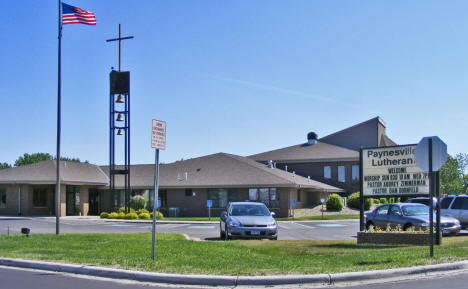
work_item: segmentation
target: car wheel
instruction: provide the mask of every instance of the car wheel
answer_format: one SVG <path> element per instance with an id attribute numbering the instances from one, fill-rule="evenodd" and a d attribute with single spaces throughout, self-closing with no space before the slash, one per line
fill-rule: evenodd
<path id="1" fill-rule="evenodd" d="M 225 239 L 225 232 L 223 232 L 221 224 L 220 225 L 220 229 L 219 227 L 220 231 L 220 239 L 223 240 Z"/>
<path id="2" fill-rule="evenodd" d="M 229 235 L 228 230 L 227 224 L 226 224 L 224 233 L 225 237 L 225 240 L 227 240 L 231 239 Z"/>
<path id="3" fill-rule="evenodd" d="M 271 239 L 273 240 L 277 240 L 278 237 L 277 236 L 273 238 Z"/>
<path id="4" fill-rule="evenodd" d="M 403 228 L 404 231 L 410 231 L 415 227 L 411 224 L 405 224 L 405 226 Z"/>
<path id="5" fill-rule="evenodd" d="M 367 231 L 372 230 L 376 229 L 375 228 L 375 226 L 372 222 L 368 222 L 366 225 L 366 229 Z"/>

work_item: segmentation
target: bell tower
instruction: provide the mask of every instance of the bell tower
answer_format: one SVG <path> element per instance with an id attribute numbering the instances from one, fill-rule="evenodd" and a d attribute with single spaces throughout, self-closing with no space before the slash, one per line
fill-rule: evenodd
<path id="1" fill-rule="evenodd" d="M 120 192 L 115 189 L 116 177 L 123 177 L 124 203 L 126 213 L 129 213 L 129 201 L 131 192 L 130 181 L 130 71 L 121 72 L 121 40 L 133 39 L 133 36 L 121 37 L 121 26 L 119 23 L 119 34 L 118 38 L 110 39 L 106 40 L 107 42 L 118 41 L 118 57 L 119 71 L 112 70 L 110 73 L 110 116 L 109 153 L 109 170 L 110 186 L 111 206 L 115 211 L 119 208 L 122 202 Z M 123 143 L 124 165 L 117 165 L 115 160 L 116 144 L 116 136 L 124 138 Z M 118 143 L 121 144 L 120 140 Z"/>

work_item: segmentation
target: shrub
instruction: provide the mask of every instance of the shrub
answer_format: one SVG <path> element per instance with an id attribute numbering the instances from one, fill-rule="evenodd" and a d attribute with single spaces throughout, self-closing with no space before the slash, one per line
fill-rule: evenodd
<path id="1" fill-rule="evenodd" d="M 149 214 L 149 211 L 145 209 L 140 209 L 135 212 L 139 215 L 143 213 L 145 213 Z"/>
<path id="2" fill-rule="evenodd" d="M 372 200 L 373 204 L 378 205 L 380 204 L 380 200 L 376 198 L 375 198 L 373 199 Z"/>
<path id="3" fill-rule="evenodd" d="M 360 210 L 360 194 L 359 192 L 355 192 L 348 197 L 347 203 L 348 207 Z M 368 211 L 371 207 L 373 202 L 372 198 L 365 198 L 364 201 L 364 210 Z"/>
<path id="4" fill-rule="evenodd" d="M 138 195 L 134 195 L 136 196 L 131 197 L 129 203 L 130 207 L 136 210 L 138 210 L 143 209 L 146 205 L 146 200 L 142 197 L 144 196 Z"/>
<path id="5" fill-rule="evenodd" d="M 119 216 L 119 214 L 115 212 L 111 213 L 110 213 L 108 217 L 110 219 L 117 219 Z"/>
<path id="6" fill-rule="evenodd" d="M 388 202 L 391 203 L 395 203 L 395 198 L 392 197 L 388 199 Z"/>
<path id="7" fill-rule="evenodd" d="M 399 196 L 396 200 L 397 203 L 400 203 L 401 202 L 401 198 Z"/>
<path id="8" fill-rule="evenodd" d="M 141 219 L 150 219 L 150 214 L 148 213 L 142 213 L 138 215 L 138 218 Z"/>
<path id="9" fill-rule="evenodd" d="M 340 195 L 336 194 L 331 194 L 326 201 L 326 204 L 327 210 L 332 210 L 341 211 L 343 207 L 343 203 Z"/>
<path id="10" fill-rule="evenodd" d="M 103 212 L 100 214 L 100 218 L 107 219 L 105 218 L 109 218 L 109 213 L 105 212 Z"/>
<path id="11" fill-rule="evenodd" d="M 125 219 L 138 219 L 138 215 L 135 213 L 129 212 L 131 213 L 127 213 L 125 216 Z"/>
<path id="12" fill-rule="evenodd" d="M 124 212 L 120 212 L 120 214 L 119 212 L 117 218 L 120 219 L 125 219 L 126 214 Z"/>
<path id="13" fill-rule="evenodd" d="M 163 219 L 164 217 L 162 213 L 158 211 L 157 212 L 156 219 L 160 220 L 158 219 Z M 150 218 L 153 218 L 153 213 L 150 213 Z"/>
<path id="14" fill-rule="evenodd" d="M 119 208 L 117 213 L 125 213 L 125 207 L 123 206 Z M 129 212 L 131 213 L 135 213 L 135 210 L 133 208 L 129 208 Z"/>
<path id="15" fill-rule="evenodd" d="M 380 203 L 382 204 L 384 204 L 388 203 L 387 199 L 385 198 L 380 198 Z"/>

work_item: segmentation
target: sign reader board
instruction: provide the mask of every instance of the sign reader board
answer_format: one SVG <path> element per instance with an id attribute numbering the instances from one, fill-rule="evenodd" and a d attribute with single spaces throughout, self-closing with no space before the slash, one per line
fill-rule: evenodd
<path id="1" fill-rule="evenodd" d="M 361 149 L 362 183 L 362 191 L 364 196 L 380 196 L 429 195 L 429 181 L 428 174 L 424 172 L 416 165 L 414 152 L 417 145 L 403 145 L 401 146 L 370 148 Z"/>
<path id="2" fill-rule="evenodd" d="M 165 150 L 166 146 L 166 123 L 167 122 L 154 119 L 152 121 L 152 130 L 151 143 L 151 147 L 157 149 Z"/>

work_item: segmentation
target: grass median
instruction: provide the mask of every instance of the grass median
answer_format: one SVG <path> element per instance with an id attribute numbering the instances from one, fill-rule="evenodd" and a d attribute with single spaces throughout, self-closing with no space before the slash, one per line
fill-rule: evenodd
<path id="1" fill-rule="evenodd" d="M 194 274 L 251 275 L 302 274 L 345 272 L 413 266 L 449 262 L 468 259 L 468 236 L 444 238 L 443 245 L 435 247 L 434 258 L 429 258 L 429 248 L 420 246 L 386 245 L 359 245 L 354 241 L 288 241 L 242 240 L 205 242 L 189 241 L 179 234 L 157 234 L 155 262 L 151 260 L 151 234 L 140 233 L 138 234 L 64 234 L 60 235 L 44 234 L 32 235 L 28 238 L 23 236 L 0 236 L 0 256 L 4 257 L 48 261 L 54 261 L 77 264 L 94 265 L 116 268 L 171 273 Z"/>

